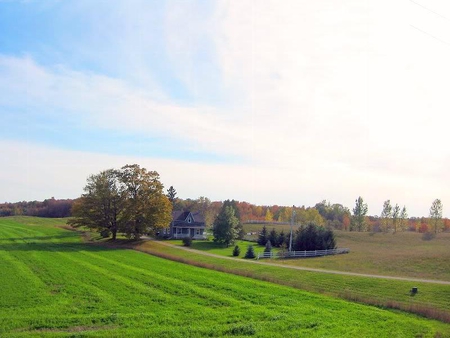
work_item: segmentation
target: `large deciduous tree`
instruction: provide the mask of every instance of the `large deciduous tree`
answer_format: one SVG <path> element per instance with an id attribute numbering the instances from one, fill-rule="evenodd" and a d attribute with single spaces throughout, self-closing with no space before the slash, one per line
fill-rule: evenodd
<path id="1" fill-rule="evenodd" d="M 429 214 L 430 220 L 430 225 L 434 228 L 434 232 L 437 233 L 442 225 L 442 219 L 443 207 L 442 203 L 440 199 L 435 199 L 432 204 L 430 208 L 430 216 Z"/>
<path id="2" fill-rule="evenodd" d="M 114 240 L 120 227 L 124 210 L 125 200 L 124 195 L 121 190 L 118 171 L 110 169 L 88 177 L 86 186 L 84 188 L 85 193 L 73 203 L 72 212 L 73 217 L 68 223 L 74 226 L 86 226 L 89 228 L 94 229 L 106 236 L 111 235 Z"/>
<path id="3" fill-rule="evenodd" d="M 239 230 L 238 228 L 239 224 L 239 220 L 235 215 L 235 211 L 233 207 L 229 205 L 224 204 L 220 212 L 216 218 L 214 223 L 213 228 L 214 241 L 220 243 L 225 244 L 227 247 L 231 244 L 238 238 L 238 234 Z"/>
<path id="4" fill-rule="evenodd" d="M 155 171 L 148 171 L 136 164 L 123 166 L 119 173 L 120 179 L 123 185 L 123 191 L 125 198 L 124 219 L 122 223 L 123 227 L 123 231 L 129 238 L 139 239 L 142 234 L 156 231 L 167 227 L 171 220 L 171 216 L 172 206 L 168 198 L 163 194 L 163 185 L 159 180 L 159 174 Z"/>
<path id="5" fill-rule="evenodd" d="M 69 222 L 75 226 L 83 225 L 97 230 L 105 234 L 111 233 L 114 240 L 118 231 L 124 233 L 130 238 L 139 239 L 142 234 L 151 232 L 167 227 L 171 220 L 171 203 L 163 193 L 163 186 L 159 180 L 159 174 L 154 171 L 148 171 L 144 168 L 140 168 L 137 164 L 123 166 L 120 170 L 110 169 L 90 176 L 84 189 L 85 193 L 76 202 L 72 211 L 74 218 Z"/>
<path id="6" fill-rule="evenodd" d="M 365 230 L 365 218 L 367 214 L 368 210 L 368 207 L 366 203 L 364 203 L 363 199 L 360 195 L 357 200 L 355 202 L 355 206 L 353 209 L 353 213 L 351 221 L 351 230 L 354 230 L 361 231 Z"/>

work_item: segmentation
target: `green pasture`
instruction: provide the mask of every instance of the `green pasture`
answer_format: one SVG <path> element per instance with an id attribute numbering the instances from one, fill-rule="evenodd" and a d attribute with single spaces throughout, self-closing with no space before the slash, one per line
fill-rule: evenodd
<path id="1" fill-rule="evenodd" d="M 132 250 L 116 249 L 83 243 L 78 233 L 61 228 L 61 220 L 44 221 L 32 218 L 1 218 L 0 223 L 0 337 L 220 337 L 225 336 L 290 337 L 450 337 L 450 325 L 412 315 L 349 302 L 288 287 L 175 262 Z M 154 242 L 148 245 L 162 246 Z"/>
<path id="2" fill-rule="evenodd" d="M 450 233 L 439 233 L 433 240 L 423 240 L 423 234 L 414 232 L 382 233 L 356 232 L 340 231 L 336 230 L 335 235 L 337 246 L 341 248 L 350 248 L 350 253 L 345 255 L 329 256 L 311 259 L 277 260 L 278 263 L 308 267 L 352 272 L 427 279 L 433 279 L 450 281 Z M 263 225 L 259 224 L 244 224 L 244 232 L 257 232 L 261 230 Z M 279 233 L 283 228 L 286 234 L 289 230 L 289 225 L 266 225 L 269 232 L 273 227 Z"/>

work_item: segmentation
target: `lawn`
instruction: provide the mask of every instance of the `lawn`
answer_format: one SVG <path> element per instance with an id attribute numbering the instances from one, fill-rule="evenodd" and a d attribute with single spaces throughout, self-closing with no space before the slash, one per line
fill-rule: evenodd
<path id="1" fill-rule="evenodd" d="M 1 218 L 0 223 L 0 259 L 1 265 L 0 286 L 0 337 L 126 337 L 197 337 L 244 336 L 267 337 L 321 337 L 325 336 L 344 337 L 440 337 L 450 336 L 450 325 L 406 314 L 353 303 L 284 286 L 179 263 L 131 250 L 117 249 L 82 243 L 78 233 L 59 228 L 60 220 L 45 221 L 33 219 Z M 146 244 L 162 245 L 154 242 Z"/>
<path id="2" fill-rule="evenodd" d="M 255 253 L 262 253 L 265 247 L 257 244 L 256 242 L 252 242 L 240 240 L 237 240 L 234 244 L 227 247 L 225 245 L 216 243 L 212 241 L 198 240 L 193 240 L 190 248 L 211 253 L 224 256 L 232 257 L 232 253 L 235 246 L 238 245 L 240 248 L 240 257 L 243 258 L 246 252 L 249 245 L 253 245 Z M 169 240 L 168 243 L 179 246 L 183 246 L 182 240 Z M 273 248 L 274 251 L 278 251 L 278 248 Z"/>

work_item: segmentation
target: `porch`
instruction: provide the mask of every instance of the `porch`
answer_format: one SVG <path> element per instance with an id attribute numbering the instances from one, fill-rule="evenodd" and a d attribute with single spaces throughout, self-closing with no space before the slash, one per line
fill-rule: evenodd
<path id="1" fill-rule="evenodd" d="M 186 237 L 190 237 L 193 239 L 197 239 L 201 240 L 206 239 L 206 236 L 203 228 L 187 227 L 174 227 L 173 230 L 172 238 L 176 239 L 180 239 Z"/>

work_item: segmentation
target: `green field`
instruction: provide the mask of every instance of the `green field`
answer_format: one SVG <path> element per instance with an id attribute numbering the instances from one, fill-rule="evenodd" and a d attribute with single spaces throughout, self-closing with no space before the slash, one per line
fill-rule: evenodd
<path id="1" fill-rule="evenodd" d="M 338 248 L 350 248 L 350 254 L 344 255 L 323 257 L 315 259 L 307 259 L 285 260 L 281 262 L 286 264 L 325 269 L 362 273 L 440 280 L 450 281 L 450 233 L 439 233 L 435 239 L 427 241 L 422 239 L 422 234 L 413 232 L 399 232 L 395 234 L 360 232 L 334 231 Z M 247 232 L 258 232 L 263 226 L 259 224 L 245 224 L 243 229 Z M 274 227 L 279 233 L 283 228 L 286 234 L 289 230 L 289 225 L 266 226 L 269 231 Z"/>
<path id="2" fill-rule="evenodd" d="M 254 242 L 245 241 L 241 240 L 236 241 L 234 244 L 227 247 L 222 244 L 214 243 L 216 242 L 210 241 L 199 240 L 197 241 L 193 241 L 191 247 L 193 249 L 204 251 L 215 254 L 225 256 L 232 257 L 232 253 L 235 245 L 239 246 L 241 251 L 239 257 L 243 258 L 246 252 L 249 245 L 253 245 L 255 253 L 262 253 L 265 247 L 258 244 Z M 166 242 L 178 246 L 183 246 L 182 240 L 170 240 Z M 273 248 L 274 251 L 278 251 L 278 248 Z"/>
<path id="3" fill-rule="evenodd" d="M 57 227 L 63 223 L 59 220 L 43 220 L 32 218 L 1 218 L 0 223 L 0 337 L 85 337 L 93 336 L 116 337 L 200 337 L 235 336 L 282 337 L 450 337 L 450 325 L 399 312 L 361 305 L 303 291 L 297 289 L 178 263 L 131 250 L 107 248 L 83 243 L 78 233 Z"/>

